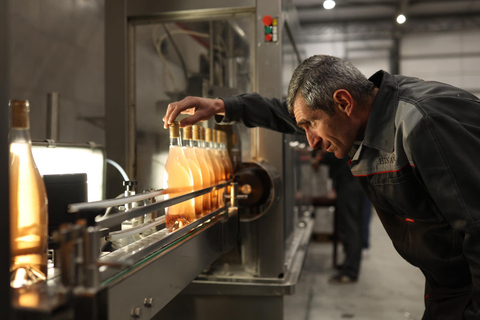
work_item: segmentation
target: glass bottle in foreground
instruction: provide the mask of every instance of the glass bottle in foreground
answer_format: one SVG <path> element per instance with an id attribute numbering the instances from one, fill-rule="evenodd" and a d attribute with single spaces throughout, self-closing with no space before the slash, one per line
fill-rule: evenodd
<path id="1" fill-rule="evenodd" d="M 180 130 L 178 120 L 169 126 L 170 143 L 169 152 L 165 167 L 163 178 L 163 185 L 167 192 L 165 199 L 172 198 L 193 191 L 194 185 L 190 169 L 184 154 L 180 138 Z M 165 219 L 166 227 L 169 232 L 173 232 L 194 221 L 195 221 L 195 211 L 194 198 L 169 207 L 165 208 Z"/>
<path id="2" fill-rule="evenodd" d="M 10 188 L 10 245 L 11 249 L 10 282 L 11 287 L 17 288 L 45 281 L 47 277 L 48 222 L 48 214 L 46 190 L 44 182 L 34 161 L 31 146 L 31 141 L 29 131 L 29 102 L 22 100 L 10 100 L 11 111 L 10 162 L 9 172 Z"/>

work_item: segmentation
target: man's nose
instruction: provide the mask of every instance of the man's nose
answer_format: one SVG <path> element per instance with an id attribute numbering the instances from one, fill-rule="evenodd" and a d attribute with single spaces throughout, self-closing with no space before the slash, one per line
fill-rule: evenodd
<path id="1" fill-rule="evenodd" d="M 312 149 L 316 149 L 321 147 L 320 142 L 321 144 L 321 138 L 316 135 L 317 134 L 307 133 L 307 139 L 309 144 Z"/>

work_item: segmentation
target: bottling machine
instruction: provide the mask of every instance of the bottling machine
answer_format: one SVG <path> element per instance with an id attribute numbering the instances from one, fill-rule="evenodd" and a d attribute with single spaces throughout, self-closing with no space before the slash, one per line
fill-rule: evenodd
<path id="1" fill-rule="evenodd" d="M 12 303 L 15 313 L 26 319 L 273 319 L 284 319 L 284 297 L 294 293 L 302 268 L 313 225 L 311 214 L 294 205 L 297 188 L 296 157 L 292 142 L 298 138 L 259 128 L 249 129 L 240 124 L 219 127 L 211 120 L 200 125 L 227 131 L 228 149 L 237 171 L 224 183 L 167 200 L 163 199 L 162 172 L 168 153 L 168 131 L 163 129 L 162 119 L 169 102 L 180 100 L 188 95 L 219 97 L 255 91 L 265 96 L 281 98 L 293 69 L 301 60 L 294 41 L 296 29 L 295 12 L 286 0 L 217 0 L 199 1 L 105 0 L 106 156 L 125 171 L 106 170 L 106 199 L 69 204 L 66 215 L 75 216 L 74 222 L 61 224 L 52 235 L 51 245 L 53 260 L 47 285 L 14 291 Z M 163 208 L 220 188 L 226 189 L 224 206 L 171 234 L 164 230 Z"/>

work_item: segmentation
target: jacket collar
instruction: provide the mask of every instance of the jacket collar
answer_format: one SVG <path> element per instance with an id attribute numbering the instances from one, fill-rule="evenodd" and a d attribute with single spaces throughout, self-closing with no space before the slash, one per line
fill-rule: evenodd
<path id="1" fill-rule="evenodd" d="M 377 88 L 379 88 L 369 117 L 364 136 L 363 145 L 388 152 L 394 152 L 395 115 L 398 104 L 398 85 L 394 77 L 386 71 L 380 70 L 370 77 L 369 80 L 374 83 Z"/>

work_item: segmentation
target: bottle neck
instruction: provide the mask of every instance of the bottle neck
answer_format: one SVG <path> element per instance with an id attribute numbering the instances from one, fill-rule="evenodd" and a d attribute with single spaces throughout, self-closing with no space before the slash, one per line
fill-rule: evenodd
<path id="1" fill-rule="evenodd" d="M 183 146 L 186 147 L 193 147 L 193 140 L 189 139 L 184 139 L 183 142 Z"/>
<path id="2" fill-rule="evenodd" d="M 192 140 L 192 146 L 195 147 L 199 148 L 203 147 L 201 145 L 201 141 L 199 140 Z"/>
<path id="3" fill-rule="evenodd" d="M 170 137 L 170 146 L 182 146 L 181 141 L 179 137 L 175 137 L 175 138 Z"/>
<path id="4" fill-rule="evenodd" d="M 10 142 L 30 142 L 30 135 L 29 130 L 30 126 L 29 117 L 29 102 L 24 100 L 11 100 L 9 104 L 11 108 L 11 119 Z"/>
<path id="5" fill-rule="evenodd" d="M 12 128 L 10 132 L 10 142 L 13 143 L 13 142 L 20 143 L 29 143 L 31 142 L 30 133 L 28 128 Z"/>

